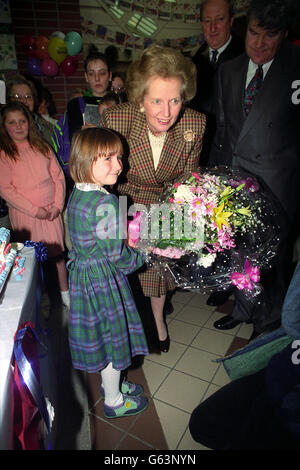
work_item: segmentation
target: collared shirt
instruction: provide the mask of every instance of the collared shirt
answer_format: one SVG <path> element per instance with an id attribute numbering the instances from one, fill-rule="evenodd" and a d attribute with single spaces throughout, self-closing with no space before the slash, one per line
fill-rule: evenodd
<path id="1" fill-rule="evenodd" d="M 246 82 L 245 87 L 246 89 L 251 80 L 254 76 L 255 75 L 258 64 L 255 64 L 250 58 L 248 68 Z M 274 58 L 270 61 L 262 65 L 263 71 L 263 79 L 264 79 L 274 59 Z"/>
<path id="2" fill-rule="evenodd" d="M 209 47 L 209 52 L 210 62 L 212 59 L 212 54 L 214 50 L 217 50 L 218 52 L 217 58 L 216 61 L 218 61 L 220 55 L 227 47 L 231 41 L 232 39 L 232 37 L 231 34 L 228 40 L 223 46 L 218 49 L 212 49 L 214 48 Z"/>

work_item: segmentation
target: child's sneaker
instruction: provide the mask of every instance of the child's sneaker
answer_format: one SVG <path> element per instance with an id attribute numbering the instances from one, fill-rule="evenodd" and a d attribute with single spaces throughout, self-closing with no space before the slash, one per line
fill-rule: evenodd
<path id="1" fill-rule="evenodd" d="M 144 391 L 143 387 L 139 384 L 135 384 L 124 380 L 123 381 L 121 385 L 121 393 L 126 395 L 130 397 L 138 397 L 142 395 Z M 105 394 L 103 386 L 101 384 L 101 394 L 102 398 L 105 398 Z"/>
<path id="2" fill-rule="evenodd" d="M 148 401 L 146 397 L 142 396 L 138 397 L 130 397 L 126 395 L 122 395 L 124 400 L 122 404 L 117 406 L 109 406 L 104 403 L 104 416 L 107 418 L 117 418 L 127 416 L 137 415 L 146 409 L 148 405 Z"/>

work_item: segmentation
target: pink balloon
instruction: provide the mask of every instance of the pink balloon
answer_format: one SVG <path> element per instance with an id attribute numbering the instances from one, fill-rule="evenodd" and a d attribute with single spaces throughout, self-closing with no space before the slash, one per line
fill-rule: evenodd
<path id="1" fill-rule="evenodd" d="M 41 66 L 41 71 L 42 71 L 44 75 L 51 77 L 56 76 L 58 72 L 58 67 L 57 63 L 53 60 L 49 58 L 43 60 Z"/>
<path id="2" fill-rule="evenodd" d="M 73 57 L 68 57 L 60 64 L 60 68 L 62 72 L 65 76 L 69 76 L 74 74 L 76 70 L 78 65 L 78 61 L 73 59 Z"/>

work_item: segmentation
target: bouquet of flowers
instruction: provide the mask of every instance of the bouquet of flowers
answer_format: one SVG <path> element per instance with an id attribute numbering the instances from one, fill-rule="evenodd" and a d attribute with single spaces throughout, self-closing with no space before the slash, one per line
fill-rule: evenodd
<path id="1" fill-rule="evenodd" d="M 147 263 L 160 271 L 163 276 L 171 276 L 178 287 L 195 290 L 202 293 L 208 293 L 227 289 L 233 285 L 248 293 L 250 297 L 256 296 L 261 290 L 259 284 L 260 270 L 269 268 L 279 246 L 279 220 L 277 203 L 269 191 L 261 186 L 256 179 L 238 170 L 225 167 L 217 167 L 212 169 L 200 170 L 178 180 L 167 188 L 158 204 L 152 205 L 148 211 L 140 212 L 129 228 L 129 232 L 138 226 L 138 235 L 135 246 L 147 253 Z"/>

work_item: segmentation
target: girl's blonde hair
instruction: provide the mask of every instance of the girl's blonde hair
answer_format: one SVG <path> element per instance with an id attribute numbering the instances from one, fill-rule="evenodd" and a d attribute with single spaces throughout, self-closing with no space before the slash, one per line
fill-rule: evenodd
<path id="1" fill-rule="evenodd" d="M 46 141 L 39 135 L 37 127 L 34 121 L 31 113 L 26 106 L 20 102 L 12 101 L 0 108 L 0 151 L 2 151 L 10 158 L 15 161 L 19 158 L 19 154 L 17 146 L 8 134 L 5 127 L 5 123 L 8 113 L 16 111 L 20 111 L 24 116 L 28 122 L 28 141 L 31 147 L 40 151 L 46 158 L 50 158 L 49 155 L 50 147 Z"/>
<path id="2" fill-rule="evenodd" d="M 126 90 L 129 101 L 137 105 L 141 104 L 147 89 L 148 80 L 150 77 L 157 76 L 164 79 L 176 77 L 180 78 L 182 82 L 181 95 L 184 103 L 191 100 L 195 96 L 197 84 L 196 80 L 197 76 L 197 72 L 196 67 L 190 58 L 186 57 L 179 51 L 171 48 L 154 45 L 144 50 L 140 58 L 132 63 L 129 67 L 126 80 Z"/>
<path id="3" fill-rule="evenodd" d="M 70 174 L 74 182 L 94 183 L 92 176 L 91 171 L 92 165 L 99 157 L 114 153 L 122 155 L 123 151 L 123 147 L 119 136 L 112 130 L 105 128 L 99 128 L 98 127 L 81 130 L 74 134 L 72 141 L 69 165 L 70 169 Z"/>

